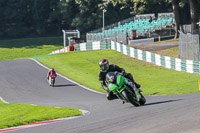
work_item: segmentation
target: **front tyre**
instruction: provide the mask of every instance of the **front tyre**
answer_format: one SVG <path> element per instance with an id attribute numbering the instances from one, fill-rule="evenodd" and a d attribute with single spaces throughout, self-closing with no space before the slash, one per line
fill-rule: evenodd
<path id="1" fill-rule="evenodd" d="M 146 103 L 146 99 L 145 98 L 141 93 L 140 91 L 139 94 L 141 97 L 139 101 L 140 105 L 144 105 Z"/>
<path id="2" fill-rule="evenodd" d="M 52 79 L 52 81 L 51 86 L 54 87 L 55 81 L 55 79 Z"/>
<path id="3" fill-rule="evenodd" d="M 128 101 L 132 104 L 137 107 L 138 106 L 140 106 L 140 103 L 138 102 L 134 93 L 130 93 L 130 92 L 126 90 L 125 89 L 122 93 L 127 100 L 128 98 Z"/>

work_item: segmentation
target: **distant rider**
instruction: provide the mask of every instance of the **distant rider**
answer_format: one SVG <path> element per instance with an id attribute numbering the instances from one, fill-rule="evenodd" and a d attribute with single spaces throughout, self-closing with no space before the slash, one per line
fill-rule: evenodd
<path id="1" fill-rule="evenodd" d="M 54 68 L 53 68 L 49 70 L 47 76 L 48 81 L 50 82 L 51 80 L 52 75 L 55 75 L 55 79 L 57 77 L 56 70 L 55 72 Z"/>
<path id="2" fill-rule="evenodd" d="M 129 79 L 135 84 L 137 88 L 140 88 L 140 85 L 135 82 L 132 75 L 130 74 L 132 73 L 126 73 L 124 69 L 119 67 L 119 66 L 112 64 L 109 65 L 109 63 L 107 59 L 103 59 L 99 61 L 100 70 L 98 76 L 99 80 L 101 84 L 102 88 L 108 92 L 107 95 L 107 99 L 110 100 L 117 99 L 116 95 L 113 94 L 111 90 L 109 93 L 108 87 L 105 81 L 106 81 L 106 74 L 109 72 L 117 72 L 115 71 L 122 73 L 123 76 Z"/>

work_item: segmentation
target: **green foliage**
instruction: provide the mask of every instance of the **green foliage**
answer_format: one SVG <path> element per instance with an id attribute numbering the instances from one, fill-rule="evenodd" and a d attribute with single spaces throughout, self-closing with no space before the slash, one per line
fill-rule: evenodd
<path id="1" fill-rule="evenodd" d="M 56 29 L 52 26 L 59 23 L 55 21 L 55 17 L 51 17 L 54 16 L 59 16 L 57 11 L 58 3 L 59 5 L 59 0 L 24 0 L 11 0 L 3 1 L 5 0 L 1 1 L 0 2 L 0 11 L 1 9 L 0 16 L 1 14 L 0 23 L 0 31 L 2 31 L 3 36 L 0 36 L 1 38 L 6 37 L 12 37 L 12 38 L 29 36 L 32 35 L 44 35 L 46 31 L 47 33 L 49 28 L 53 30 L 55 30 Z M 62 18 L 58 18 L 59 20 Z M 56 30 L 58 29 L 57 27 Z"/>
<path id="2" fill-rule="evenodd" d="M 154 13 L 167 12 L 172 11 L 172 9 L 171 2 L 170 2 L 167 0 L 158 0 L 160 1 L 154 0 L 110 0 L 105 2 L 106 4 L 104 5 L 108 5 L 108 3 L 112 3 L 115 7 L 118 3 L 119 4 L 123 6 L 119 9 L 129 8 L 130 9 L 130 13 L 134 15 L 139 14 L 150 13 Z"/>
<path id="3" fill-rule="evenodd" d="M 9 38 L 29 37 L 34 36 L 62 35 L 61 29 L 79 29 L 83 35 L 88 31 L 98 28 L 102 28 L 102 8 L 101 6 L 103 2 L 102 0 L 54 0 L 25 0 L 27 1 L 21 0 L 2 0 L 0 3 L 0 16 L 1 14 L 0 22 L 0 39 Z M 129 16 L 129 12 L 127 9 L 125 13 L 118 10 L 118 7 L 114 7 L 110 4 L 105 15 L 106 19 L 105 23 L 108 24 L 113 23 L 117 21 L 127 17 L 127 13 Z M 110 17 L 111 14 L 115 17 Z"/>
<path id="4" fill-rule="evenodd" d="M 128 18 L 132 15 L 148 13 L 153 13 L 172 12 L 172 2 L 176 0 L 111 0 L 0 0 L 0 39 L 11 38 L 33 37 L 38 36 L 53 36 L 62 35 L 61 29 L 78 29 L 81 31 L 81 35 L 83 35 L 87 32 L 92 30 L 97 29 L 102 27 L 102 10 L 105 9 L 106 10 L 105 17 L 105 25 L 111 24 L 124 19 Z M 188 24 L 190 21 L 190 8 L 188 0 L 177 0 L 179 5 L 182 18 L 181 22 L 185 22 L 185 19 Z M 196 1 L 200 4 L 199 0 L 194 0 Z"/>

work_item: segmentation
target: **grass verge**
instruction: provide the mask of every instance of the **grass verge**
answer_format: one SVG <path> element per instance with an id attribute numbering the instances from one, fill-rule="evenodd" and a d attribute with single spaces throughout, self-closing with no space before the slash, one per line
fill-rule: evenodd
<path id="1" fill-rule="evenodd" d="M 76 109 L 68 108 L 59 108 L 43 106 L 35 106 L 24 104 L 13 104 L 15 103 L 10 104 L 2 103 L 4 102 L 0 101 L 0 129 L 5 128 L 22 125 L 26 124 L 31 123 L 48 120 L 56 119 L 60 118 L 64 118 L 72 116 L 77 116 L 82 114 L 82 112 Z"/>
<path id="2" fill-rule="evenodd" d="M 132 73 L 135 79 L 138 83 L 142 85 L 141 89 L 143 90 L 143 94 L 148 95 L 174 94 L 194 93 L 198 92 L 198 80 L 200 79 L 200 75 L 191 74 L 183 72 L 179 72 L 174 70 L 171 70 L 160 67 L 141 61 L 131 58 L 120 53 L 112 50 L 100 50 L 96 51 L 72 52 L 54 56 L 37 59 L 44 64 L 50 67 L 54 67 L 56 71 L 67 77 L 88 87 L 98 91 L 105 92 L 101 87 L 98 78 L 98 74 L 99 70 L 98 61 L 103 58 L 109 59 L 110 64 L 116 64 L 121 67 L 125 68 L 126 72 Z"/>
<path id="3" fill-rule="evenodd" d="M 36 56 L 41 56 L 46 55 L 54 50 L 62 48 L 62 46 L 47 45 L 43 45 L 41 46 L 37 46 L 33 48 L 23 48 L 25 47 L 19 48 L 0 48 L 0 60 L 9 60 L 13 59 L 28 58 Z"/>
<path id="4" fill-rule="evenodd" d="M 178 58 L 179 50 L 178 52 L 178 47 L 175 47 L 171 48 L 162 50 L 154 51 L 152 52 L 154 53 L 162 55 L 171 57 Z"/>
<path id="5" fill-rule="evenodd" d="M 54 50 L 58 49 L 63 48 L 62 43 L 62 39 L 59 37 L 45 37 L 43 38 L 30 38 L 24 39 L 6 40 L 1 40 L 0 43 L 0 60 L 6 60 L 23 58 L 27 58 L 37 56 L 41 56 L 46 55 Z"/>

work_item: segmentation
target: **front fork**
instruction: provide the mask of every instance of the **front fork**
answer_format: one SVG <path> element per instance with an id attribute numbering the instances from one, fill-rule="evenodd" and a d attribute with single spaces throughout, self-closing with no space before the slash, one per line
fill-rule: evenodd
<path id="1" fill-rule="evenodd" d="M 137 99 L 138 103 L 141 97 L 140 93 L 138 93 L 142 91 L 141 90 L 137 88 L 135 84 L 132 84 L 131 87 L 132 87 L 136 97 L 136 101 Z"/>
<path id="2" fill-rule="evenodd" d="M 118 94 L 117 93 L 117 97 L 126 103 L 129 102 L 124 96 L 125 95 L 120 94 L 123 93 L 119 91 L 121 90 L 117 90 Z"/>
<path id="3" fill-rule="evenodd" d="M 51 77 L 49 75 L 49 85 L 51 85 Z"/>
<path id="4" fill-rule="evenodd" d="M 129 87 L 127 87 L 128 89 L 127 89 L 129 91 L 129 93 L 135 93 L 136 100 L 139 102 L 140 99 L 141 97 L 139 92 L 141 91 L 140 89 L 137 89 L 135 85 L 133 86 L 133 91 L 129 89 Z M 117 96 L 119 98 L 125 102 L 128 102 L 128 100 L 121 94 L 120 90 L 117 90 L 118 93 Z M 134 92 L 133 92 L 134 91 Z"/>
<path id="5" fill-rule="evenodd" d="M 139 103 L 140 98 L 139 89 L 138 90 L 135 86 L 134 92 L 135 90 L 136 99 Z"/>

